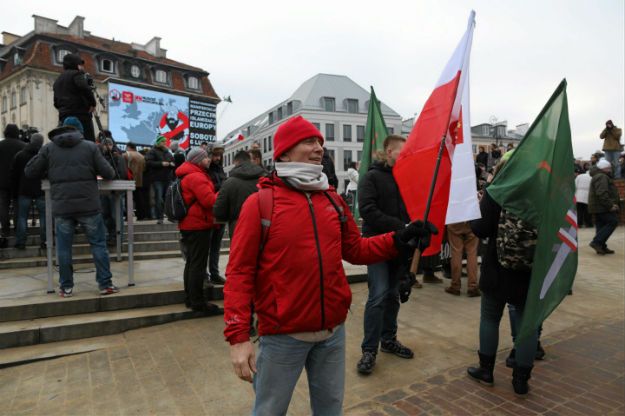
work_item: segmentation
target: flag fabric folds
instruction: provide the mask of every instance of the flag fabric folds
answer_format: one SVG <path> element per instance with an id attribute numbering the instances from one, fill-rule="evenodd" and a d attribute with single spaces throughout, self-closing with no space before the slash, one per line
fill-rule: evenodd
<path id="1" fill-rule="evenodd" d="M 566 296 L 571 288 L 576 274 L 578 261 L 577 244 L 577 226 L 573 156 L 566 90 L 567 82 L 563 80 L 538 116 L 513 154 L 486 191 L 504 209 L 536 227 L 538 231 L 537 246 L 535 252 L 529 289 L 517 342 L 521 341 L 533 333 Z"/>
<path id="2" fill-rule="evenodd" d="M 470 139 L 470 127 L 468 103 L 468 82 L 470 54 L 475 22 L 475 12 L 471 11 L 467 29 L 446 66 L 434 90 L 426 102 L 411 132 L 394 168 L 393 172 L 411 220 L 423 219 L 431 186 L 441 142 L 444 137 L 445 145 L 435 185 L 428 220 L 436 225 L 441 232 L 432 238 L 430 247 L 424 251 L 423 255 L 431 255 L 440 251 L 451 192 L 452 166 L 456 146 L 461 144 L 465 138 Z M 477 200 L 462 194 L 456 197 L 462 199 L 466 196 L 467 200 L 453 206 L 453 211 L 467 211 L 453 216 L 454 223 L 478 217 Z M 469 189 L 476 193 L 475 172 L 472 167 L 473 182 Z M 462 161 L 467 162 L 467 154 L 463 151 Z M 471 173 L 459 175 L 464 178 Z M 462 99 L 466 92 L 466 100 Z"/>

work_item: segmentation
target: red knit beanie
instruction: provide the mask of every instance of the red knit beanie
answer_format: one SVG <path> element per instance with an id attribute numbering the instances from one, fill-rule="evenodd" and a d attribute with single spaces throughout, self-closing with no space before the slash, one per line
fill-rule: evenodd
<path id="1" fill-rule="evenodd" d="M 278 160 L 282 155 L 303 140 L 309 138 L 314 137 L 318 138 L 323 147 L 324 139 L 319 130 L 311 123 L 300 116 L 296 116 L 291 118 L 282 124 L 277 130 L 274 137 L 274 152 L 273 156 L 274 160 Z"/>

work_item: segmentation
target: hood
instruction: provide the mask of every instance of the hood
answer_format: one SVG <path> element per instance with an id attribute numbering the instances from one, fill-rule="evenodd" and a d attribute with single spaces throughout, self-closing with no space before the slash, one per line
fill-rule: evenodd
<path id="1" fill-rule="evenodd" d="M 612 173 L 607 173 L 600 169 L 595 166 L 593 166 L 588 172 L 591 177 L 598 176 L 602 174 L 607 176 L 611 178 L 612 177 Z"/>
<path id="2" fill-rule="evenodd" d="M 253 179 L 257 179 L 266 174 L 265 170 L 261 167 L 253 164 L 249 162 L 245 162 L 235 167 L 234 167 L 230 173 L 230 176 L 245 180 Z"/>
<path id="3" fill-rule="evenodd" d="M 177 168 L 175 172 L 176 176 L 180 178 L 192 173 L 202 173 L 207 174 L 207 171 L 199 166 L 195 164 L 189 162 L 185 162 Z"/>
<path id="4" fill-rule="evenodd" d="M 48 135 L 49 139 L 57 145 L 66 148 L 73 147 L 80 143 L 83 139 L 83 135 L 79 131 L 72 127 L 68 126 L 64 126 L 51 130 Z"/>

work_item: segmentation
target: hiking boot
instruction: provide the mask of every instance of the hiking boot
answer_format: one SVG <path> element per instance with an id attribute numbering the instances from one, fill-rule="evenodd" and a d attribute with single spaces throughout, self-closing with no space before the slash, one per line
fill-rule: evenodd
<path id="1" fill-rule="evenodd" d="M 539 340 L 537 344 L 537 349 L 535 355 L 535 360 L 543 360 L 546 354 Z"/>
<path id="2" fill-rule="evenodd" d="M 434 274 L 433 273 L 431 274 L 424 274 L 423 281 L 425 283 L 434 283 L 436 284 L 441 283 L 444 281 L 443 280 L 439 278 Z"/>
<path id="3" fill-rule="evenodd" d="M 60 288 L 59 291 L 59 296 L 64 298 L 68 298 L 73 296 L 73 288 Z"/>
<path id="4" fill-rule="evenodd" d="M 447 287 L 443 290 L 445 290 L 445 292 L 456 296 L 460 296 L 461 293 L 459 289 L 456 289 L 451 287 Z"/>
<path id="5" fill-rule="evenodd" d="M 595 250 L 598 255 L 605 255 L 606 253 L 604 249 L 601 245 L 596 244 L 593 242 L 592 242 L 588 245 Z"/>
<path id="6" fill-rule="evenodd" d="M 515 367 L 516 363 L 516 361 L 515 357 L 516 351 L 514 347 L 513 350 L 512 348 L 509 355 L 506 359 L 506 367 L 514 369 L 513 368 Z"/>
<path id="7" fill-rule="evenodd" d="M 469 289 L 467 292 L 467 296 L 470 297 L 480 297 L 481 295 L 481 291 L 477 288 L 473 289 Z"/>
<path id="8" fill-rule="evenodd" d="M 100 289 L 100 295 L 104 296 L 107 295 L 114 294 L 119 292 L 119 288 L 114 285 L 111 283 L 106 287 L 102 289 Z"/>
<path id="9" fill-rule="evenodd" d="M 513 370 L 513 376 L 512 383 L 514 391 L 517 395 L 524 395 L 529 392 L 529 388 L 528 381 L 531 377 L 531 373 L 533 366 L 528 367 L 516 366 Z"/>
<path id="10" fill-rule="evenodd" d="M 401 358 L 412 359 L 414 355 L 413 351 L 407 347 L 403 345 L 395 338 L 394 339 L 381 342 L 381 348 L 380 348 L 382 352 L 391 353 Z"/>
<path id="11" fill-rule="evenodd" d="M 227 280 L 218 275 L 216 276 L 211 276 L 210 279 L 211 283 L 212 283 L 215 285 L 224 285 L 226 281 Z"/>
<path id="12" fill-rule="evenodd" d="M 367 375 L 371 374 L 376 363 L 376 353 L 372 351 L 363 351 L 363 355 L 357 364 L 357 371 L 361 374 Z"/>
<path id="13" fill-rule="evenodd" d="M 478 351 L 479 358 L 480 362 L 479 367 L 468 367 L 467 372 L 470 378 L 478 382 L 491 386 L 494 384 L 494 380 L 493 373 L 495 362 L 495 356 L 488 356 L 483 354 Z"/>

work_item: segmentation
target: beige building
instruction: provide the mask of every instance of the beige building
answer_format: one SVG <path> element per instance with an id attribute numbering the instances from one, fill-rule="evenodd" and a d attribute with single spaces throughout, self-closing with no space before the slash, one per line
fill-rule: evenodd
<path id="1" fill-rule="evenodd" d="M 2 129 L 9 123 L 17 124 L 21 128 L 32 126 L 44 133 L 58 125 L 58 113 L 53 104 L 53 83 L 63 70 L 62 63 L 63 57 L 69 53 L 78 53 L 85 62 L 86 71 L 93 75 L 98 92 L 106 103 L 109 81 L 122 82 L 128 85 L 192 97 L 217 104 L 219 99 L 208 78 L 208 73 L 202 69 L 181 63 L 167 58 L 167 51 L 160 46 L 161 38 L 155 37 L 145 44 L 126 43 L 113 39 L 107 39 L 96 36 L 84 29 L 84 18 L 77 15 L 67 27 L 56 24 L 56 20 L 34 15 L 34 29 L 23 36 L 2 32 L 3 39 L 0 45 L 0 121 Z M 100 107 L 102 123 L 106 129 L 108 119 L 106 106 Z"/>

